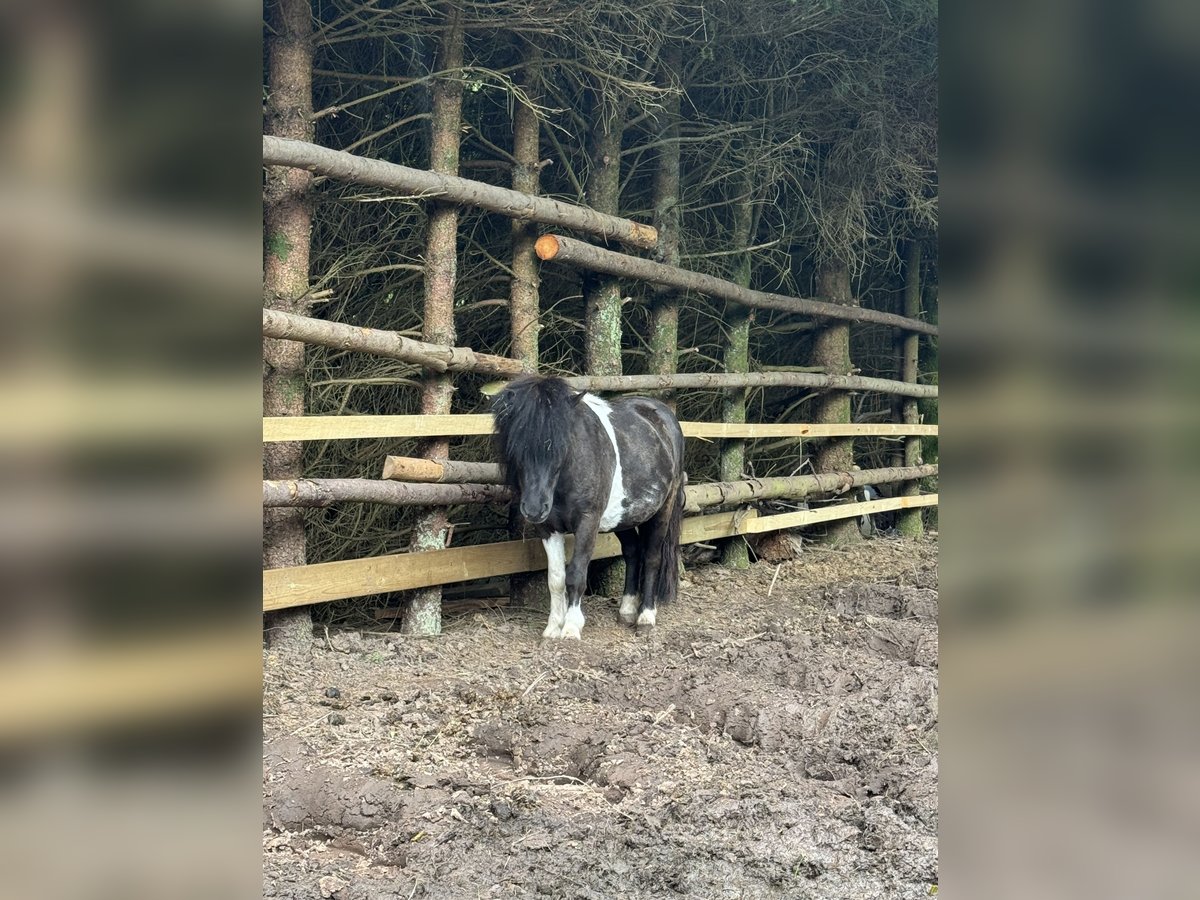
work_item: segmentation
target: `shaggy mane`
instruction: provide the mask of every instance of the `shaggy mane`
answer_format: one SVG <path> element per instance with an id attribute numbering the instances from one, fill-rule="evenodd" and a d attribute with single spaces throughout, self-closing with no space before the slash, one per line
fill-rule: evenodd
<path id="1" fill-rule="evenodd" d="M 575 408 L 575 393 L 562 379 L 530 375 L 514 379 L 497 397 L 492 408 L 495 421 L 494 441 L 496 452 L 502 462 L 508 486 L 517 489 L 518 472 L 536 470 L 557 470 L 565 459 L 568 450 L 572 418 Z"/>

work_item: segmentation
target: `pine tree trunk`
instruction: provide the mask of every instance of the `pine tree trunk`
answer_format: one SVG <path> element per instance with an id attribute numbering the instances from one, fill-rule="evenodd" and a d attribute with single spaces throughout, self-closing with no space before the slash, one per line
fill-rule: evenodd
<path id="1" fill-rule="evenodd" d="M 749 330 L 753 314 L 751 309 L 740 305 L 727 304 L 725 317 L 724 360 L 724 372 L 739 374 L 749 372 Z M 753 211 L 748 184 L 744 184 L 737 197 L 730 240 L 731 248 L 745 248 L 750 246 L 753 216 Z M 745 463 L 745 440 L 727 440 L 722 442 L 719 460 L 719 477 L 722 482 L 742 480 Z M 722 565 L 742 569 L 749 567 L 748 545 L 743 537 L 733 537 L 722 542 L 720 551 Z M 722 422 L 744 423 L 746 419 L 746 389 L 735 389 L 725 392 L 722 403 Z M 731 280 L 742 287 L 749 287 L 751 278 L 751 260 L 749 252 L 742 252 Z"/>
<path id="2" fill-rule="evenodd" d="M 914 240 L 908 246 L 904 302 L 904 315 L 915 318 L 921 314 L 921 295 L 920 272 L 922 249 L 921 244 Z M 915 383 L 919 373 L 918 358 L 919 334 L 906 334 L 902 346 L 902 380 Z M 900 534 L 915 539 L 923 535 L 923 517 L 921 508 L 902 510 L 897 520 L 897 529 Z M 920 437 L 913 436 L 906 439 L 904 447 L 905 466 L 919 465 L 922 458 Z M 917 399 L 905 398 L 902 405 L 902 423 L 907 424 L 917 424 L 919 419 Z M 903 484 L 899 493 L 903 496 L 914 496 L 920 493 L 919 481 L 911 481 Z"/>
<path id="3" fill-rule="evenodd" d="M 539 229 L 531 223 L 513 220 L 511 228 L 513 276 L 510 293 L 512 356 L 536 370 L 539 358 L 540 303 L 539 296 L 538 261 L 534 247 Z M 513 158 L 512 189 L 535 196 L 539 191 L 540 124 L 534 109 L 517 101 L 514 111 L 513 126 Z M 509 578 L 509 602 L 511 606 L 530 608 L 548 607 L 549 597 L 545 577 L 518 572 Z M 522 88 L 535 103 L 539 96 L 541 51 L 535 44 L 527 44 Z M 510 507 L 509 531 L 513 539 L 522 538 L 524 530 L 516 504 Z"/>
<path id="4" fill-rule="evenodd" d="M 672 93 L 665 96 L 659 119 L 661 126 L 658 138 L 662 145 L 658 151 L 653 183 L 654 225 L 658 230 L 659 241 L 654 254 L 656 261 L 678 267 L 680 260 L 681 201 L 680 155 L 680 94 Z M 676 372 L 678 349 L 678 313 L 679 293 L 671 288 L 655 287 L 652 294 L 649 372 L 653 374 L 672 374 Z M 682 54 L 678 45 L 671 45 L 664 49 L 659 81 L 662 86 L 671 89 L 678 88 Z"/>
<path id="5" fill-rule="evenodd" d="M 587 375 L 622 375 L 621 336 L 622 315 L 620 281 L 614 276 L 585 273 L 583 280 L 585 307 L 585 364 Z M 606 120 L 599 97 L 595 97 L 593 107 L 596 120 L 591 139 L 591 166 L 587 183 L 587 204 L 597 211 L 614 215 L 618 214 L 620 182 L 620 155 L 624 122 L 624 112 Z M 624 585 L 624 563 L 620 559 L 596 561 L 590 568 L 591 581 L 597 593 L 609 597 L 621 596 Z"/>
<path id="6" fill-rule="evenodd" d="M 847 374 L 851 371 L 849 323 L 832 323 L 815 333 L 811 364 L 822 367 L 830 374 Z M 818 292 L 822 300 L 845 305 L 853 305 L 848 265 L 840 261 L 831 261 L 822 265 L 818 272 Z M 819 448 L 816 457 L 816 469 L 818 473 L 849 471 L 854 463 L 852 438 L 825 440 Z M 815 402 L 812 417 L 814 423 L 850 423 L 850 396 L 844 392 L 830 391 L 819 396 Z M 826 532 L 826 542 L 837 544 L 856 541 L 861 537 L 856 518 L 830 522 Z"/>
<path id="7" fill-rule="evenodd" d="M 264 295 L 267 308 L 297 313 L 306 313 L 305 297 L 309 290 L 312 211 L 310 193 L 313 174 L 299 169 L 272 167 L 267 170 L 264 198 Z M 272 28 L 268 41 L 268 91 L 266 128 L 272 135 L 300 140 L 312 140 L 312 30 L 309 0 L 273 0 L 266 11 Z M 305 410 L 305 351 L 302 343 L 266 338 L 263 342 L 263 412 L 269 416 L 303 415 Z M 305 518 L 303 509 L 264 509 L 263 568 L 296 566 L 306 564 Z M 287 652 L 306 652 L 312 644 L 312 620 L 307 607 L 269 614 L 264 622 L 270 647 Z M 303 475 L 303 445 L 300 441 L 264 444 L 263 469 L 265 479 L 295 479 Z"/>
<path id="8" fill-rule="evenodd" d="M 454 298 L 457 270 L 457 208 L 451 204 L 431 203 L 429 209 L 426 256 L 423 341 L 451 346 L 455 343 Z M 463 63 L 463 16 L 461 7 L 454 3 L 449 13 L 435 69 L 448 74 L 436 80 L 433 89 L 430 169 L 441 174 L 458 175 L 462 100 L 461 68 Z M 441 587 L 433 587 L 413 592 L 402 621 L 402 630 L 408 634 L 433 635 L 441 631 Z M 445 547 L 448 528 L 447 509 L 435 508 L 427 511 L 417 520 L 410 551 L 436 550 Z M 451 411 L 453 377 L 448 374 L 427 373 L 422 382 L 421 414 L 445 414 Z M 450 444 L 444 437 L 428 441 L 421 452 L 427 458 L 448 457 Z"/>
<path id="9" fill-rule="evenodd" d="M 588 274 L 582 279 L 586 306 L 585 363 L 587 374 L 622 374 L 621 341 L 621 297 L 619 280 L 614 276 Z M 602 118 L 597 119 L 591 142 L 591 167 L 587 185 L 587 200 L 590 207 L 600 212 L 616 215 L 619 207 L 620 159 L 624 115 L 620 114 L 607 121 Z"/>

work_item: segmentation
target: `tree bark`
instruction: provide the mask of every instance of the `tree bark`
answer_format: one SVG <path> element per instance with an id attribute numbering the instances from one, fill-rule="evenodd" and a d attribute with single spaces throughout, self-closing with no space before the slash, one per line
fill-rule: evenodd
<path id="1" fill-rule="evenodd" d="M 510 303 L 512 356 L 521 361 L 532 371 L 537 370 L 539 353 L 539 294 L 538 263 L 534 246 L 538 236 L 537 229 L 530 221 L 514 220 L 511 224 L 513 276 L 510 291 Z M 515 191 L 535 196 L 539 191 L 540 160 L 540 125 L 535 110 L 520 102 L 516 102 L 513 121 L 513 153 L 512 186 Z M 540 50 L 530 43 L 525 54 L 525 68 L 522 86 L 527 96 L 537 99 L 540 79 Z"/>
<path id="2" fill-rule="evenodd" d="M 680 92 L 681 51 L 678 44 L 671 43 L 664 49 L 659 79 L 661 86 L 671 91 L 663 97 L 658 138 L 660 144 L 653 181 L 654 224 L 658 231 L 659 239 L 654 254 L 655 260 L 667 266 L 678 267 L 680 262 L 681 202 L 680 147 Z M 678 314 L 679 292 L 671 287 L 657 286 L 652 291 L 649 372 L 662 375 L 675 373 L 678 359 Z"/>
<path id="3" fill-rule="evenodd" d="M 619 279 L 611 276 L 598 276 L 591 272 L 584 272 L 583 291 L 585 302 L 585 370 L 590 375 L 620 375 L 622 371 L 622 305 Z M 601 112 L 601 100 L 597 95 L 593 103 L 595 122 L 590 141 L 590 168 L 587 183 L 587 200 L 595 210 L 614 216 L 619 208 L 620 174 L 620 159 L 625 113 L 619 112 L 608 118 Z M 621 596 L 624 584 L 624 564 L 620 559 L 596 561 L 590 568 L 595 589 L 603 596 Z"/>
<path id="4" fill-rule="evenodd" d="M 723 299 L 749 307 L 767 309 L 830 320 L 879 324 L 923 334 L 937 335 L 938 330 L 935 325 L 881 311 L 808 299 L 783 296 L 744 288 L 727 281 L 597 247 L 561 235 L 543 235 L 536 243 L 537 254 L 544 261 L 553 260 L 590 271 L 642 280 Z"/>
<path id="5" fill-rule="evenodd" d="M 513 220 L 511 227 L 513 277 L 510 290 L 511 355 L 536 372 L 539 360 L 540 308 L 538 262 L 534 247 L 538 236 L 538 228 L 529 221 Z M 524 194 L 537 195 L 540 185 L 540 124 L 534 109 L 516 100 L 513 119 L 513 150 L 512 189 Z M 534 608 L 549 597 L 545 578 L 519 572 L 509 577 L 509 602 L 512 607 Z M 536 102 L 540 95 L 540 70 L 541 50 L 536 44 L 526 43 L 522 87 L 527 96 Z M 515 504 L 509 511 L 509 532 L 513 539 L 523 538 L 524 527 Z"/>
<path id="6" fill-rule="evenodd" d="M 310 318 L 274 310 L 263 310 L 263 335 L 269 337 L 367 353 L 382 357 L 400 360 L 438 373 L 467 371 L 506 376 L 515 376 L 535 370 L 518 360 L 476 352 L 469 348 L 438 345 L 412 340 L 392 331 L 360 327 Z"/>
<path id="7" fill-rule="evenodd" d="M 501 466 L 497 463 L 466 462 L 447 459 L 424 459 L 389 455 L 385 459 L 381 478 L 388 480 L 422 483 L 467 483 L 500 484 L 505 482 Z"/>
<path id="8" fill-rule="evenodd" d="M 322 508 L 345 502 L 365 502 L 399 506 L 437 506 L 511 501 L 511 493 L 506 486 L 483 484 L 452 484 L 406 483 L 365 479 L 303 479 L 299 480 L 263 480 L 263 507 L 315 507 Z"/>
<path id="9" fill-rule="evenodd" d="M 427 343 L 453 345 L 455 340 L 454 298 L 457 275 L 457 208 L 452 204 L 438 202 L 430 204 L 427 235 L 423 337 Z M 463 14 L 461 6 L 455 3 L 450 7 L 435 69 L 446 74 L 434 82 L 431 127 L 431 171 L 453 177 L 458 171 L 462 108 Z M 441 588 L 433 587 L 413 592 L 402 621 L 402 631 L 409 634 L 434 635 L 441 631 Z M 447 545 L 448 517 L 446 508 L 432 508 L 419 518 L 414 529 L 412 549 L 418 551 L 441 549 Z M 450 412 L 453 389 L 452 377 L 444 374 L 427 374 L 422 383 L 421 414 L 445 414 Z M 449 439 L 438 438 L 427 442 L 422 455 L 428 458 L 448 457 Z"/>
<path id="10" fill-rule="evenodd" d="M 912 317 L 919 316 L 921 304 L 920 270 L 922 253 L 922 245 L 913 239 L 907 249 L 904 315 Z M 918 357 L 919 334 L 906 334 L 902 346 L 902 380 L 915 383 L 919 374 Z M 923 535 L 923 510 L 916 508 L 902 511 L 897 520 L 897 530 L 902 535 L 915 539 Z M 910 436 L 905 442 L 904 458 L 906 467 L 919 465 L 922 457 L 920 436 Z M 916 399 L 905 399 L 902 410 L 902 423 L 907 424 L 917 424 L 920 419 Z M 919 481 L 914 480 L 903 484 L 899 493 L 903 496 L 913 496 L 920 493 Z"/>
<path id="11" fill-rule="evenodd" d="M 753 312 L 748 307 L 727 303 L 724 339 L 724 367 L 727 375 L 745 375 L 749 369 L 749 331 Z M 741 249 L 732 283 L 743 289 L 749 288 L 751 276 L 751 256 L 746 249 L 751 245 L 753 212 L 748 184 L 742 184 L 735 202 L 730 247 Z M 725 482 L 739 481 L 744 475 L 746 441 L 737 439 L 722 441 L 719 459 L 719 478 Z M 724 540 L 720 547 L 721 564 L 731 568 L 744 569 L 749 567 L 749 551 L 745 539 L 739 536 Z M 725 392 L 722 403 L 722 422 L 739 424 L 746 422 L 746 391 L 744 387 Z"/>
<path id="12" fill-rule="evenodd" d="M 446 202 L 474 206 L 512 218 L 576 231 L 641 249 L 653 249 L 658 235 L 652 226 L 544 197 L 535 197 L 509 189 L 435 171 L 427 171 L 335 150 L 307 142 L 264 136 L 263 141 L 264 164 L 292 167 L 347 182 L 390 189 L 425 198 L 440 198 Z"/>
<path id="13" fill-rule="evenodd" d="M 800 499 L 817 493 L 838 494 L 859 486 L 893 483 L 907 479 L 937 474 L 937 465 L 910 468 L 888 468 L 821 473 L 812 475 L 755 479 L 692 485 L 685 487 L 686 501 L 685 510 L 692 512 L 711 507 L 740 505 L 752 501 L 775 499 Z"/>
<path id="14" fill-rule="evenodd" d="M 612 392 L 636 391 L 641 392 L 688 389 L 717 389 L 759 387 L 802 387 L 843 391 L 874 391 L 921 398 L 937 398 L 939 386 L 908 383 L 860 376 L 830 375 L 807 372 L 728 372 L 724 373 L 686 373 L 671 375 L 577 376 L 563 378 L 573 389 Z"/>
<path id="15" fill-rule="evenodd" d="M 502 484 L 470 483 L 417 483 L 364 479 L 300 479 L 263 481 L 263 507 L 327 507 L 338 503 L 363 502 L 400 506 L 480 504 L 510 502 L 510 490 Z M 858 486 L 890 483 L 937 475 L 938 465 L 899 467 L 690 485 L 685 488 L 685 509 L 690 512 L 717 506 L 738 506 L 752 501 L 775 499 L 799 499 L 816 494 L 840 494 Z"/>
<path id="16" fill-rule="evenodd" d="M 814 335 L 811 363 L 831 374 L 843 374 L 851 372 L 849 323 L 836 321 L 828 324 Z M 831 261 L 822 265 L 818 271 L 818 292 L 833 302 L 850 306 L 854 302 L 851 295 L 849 266 L 841 261 Z M 835 438 L 825 440 L 817 451 L 815 468 L 818 473 L 843 472 L 853 469 L 853 439 Z M 832 392 L 819 396 L 814 403 L 812 419 L 815 423 L 850 423 L 850 398 L 846 392 Z M 840 520 L 828 523 L 826 541 L 835 545 L 858 541 L 861 537 L 856 520 Z"/>
<path id="17" fill-rule="evenodd" d="M 264 291 L 266 308 L 287 313 L 306 311 L 304 299 L 309 290 L 312 211 L 310 194 L 312 174 L 295 168 L 269 168 L 264 190 Z M 267 39 L 268 67 L 267 130 L 278 137 L 306 140 L 312 139 L 312 44 L 311 9 L 308 0 L 273 0 L 266 9 L 272 32 Z M 304 344 L 268 338 L 263 341 L 263 414 L 277 417 L 305 414 Z M 263 568 L 277 568 L 303 565 L 307 561 L 304 515 L 301 509 L 269 509 L 264 511 Z M 308 609 L 295 609 L 267 615 L 265 625 L 269 646 L 290 653 L 307 652 L 312 643 L 312 621 Z M 264 445 L 263 470 L 265 478 L 298 478 L 303 472 L 303 445 L 299 441 Z"/>
<path id="18" fill-rule="evenodd" d="M 621 344 L 621 300 L 619 280 L 615 277 L 598 277 L 590 272 L 584 272 L 583 288 L 586 307 L 585 320 L 585 370 L 590 375 L 620 375 L 622 371 Z M 591 139 L 591 166 L 587 186 L 588 201 L 595 210 L 615 216 L 619 205 L 620 156 L 624 116 L 618 115 L 611 120 L 597 119 Z"/>

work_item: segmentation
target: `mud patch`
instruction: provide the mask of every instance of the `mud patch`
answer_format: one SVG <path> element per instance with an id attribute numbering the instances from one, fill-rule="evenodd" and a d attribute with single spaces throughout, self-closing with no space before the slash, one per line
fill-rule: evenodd
<path id="1" fill-rule="evenodd" d="M 679 602 L 661 612 L 659 628 L 644 638 L 616 624 L 613 600 L 587 597 L 584 642 L 541 642 L 542 621 L 518 611 L 498 611 L 451 622 L 438 640 L 413 640 L 394 635 L 332 635 L 304 667 L 267 657 L 264 674 L 264 896 L 353 898 L 596 897 L 925 898 L 937 880 L 937 545 L 876 539 L 842 552 L 805 548 L 796 559 L 735 573 L 712 566 L 689 572 Z M 345 721 L 335 727 L 327 717 L 333 708 Z"/>

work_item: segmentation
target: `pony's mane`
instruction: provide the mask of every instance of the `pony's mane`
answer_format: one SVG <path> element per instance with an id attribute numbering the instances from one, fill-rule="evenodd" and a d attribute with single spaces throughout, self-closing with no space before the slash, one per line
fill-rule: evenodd
<path id="1" fill-rule="evenodd" d="M 575 392 L 560 378 L 531 375 L 516 378 L 498 395 L 492 407 L 495 423 L 494 441 L 496 452 L 502 462 L 508 484 L 515 489 L 518 471 L 559 469 L 568 451 L 571 422 L 575 407 Z"/>

